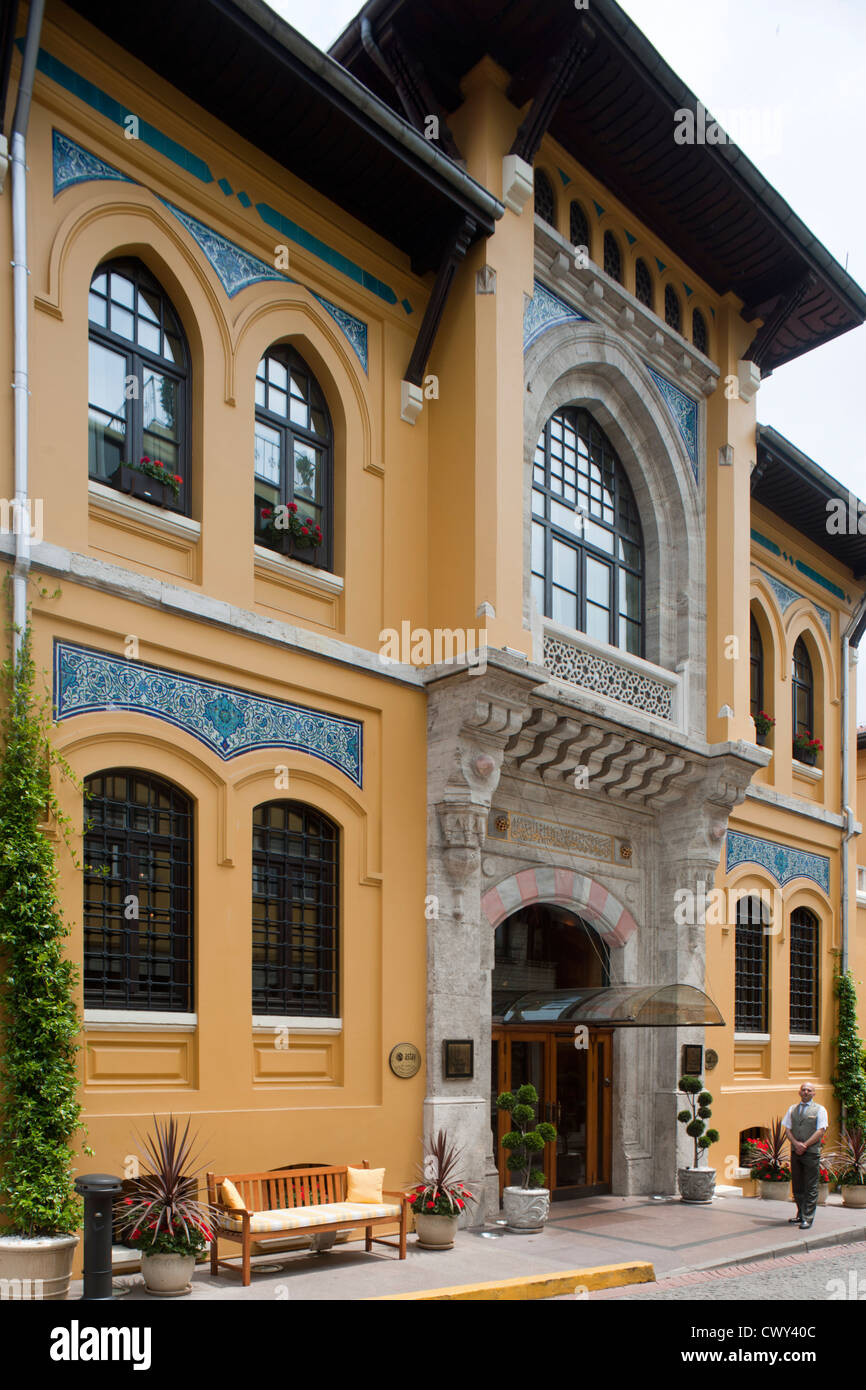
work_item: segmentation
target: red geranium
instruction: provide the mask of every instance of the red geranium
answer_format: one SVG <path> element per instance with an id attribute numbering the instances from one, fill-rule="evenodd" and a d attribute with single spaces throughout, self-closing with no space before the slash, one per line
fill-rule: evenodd
<path id="1" fill-rule="evenodd" d="M 433 1202 L 428 1202 L 427 1205 L 427 1209 L 431 1211 L 434 1207 L 435 1203 Z"/>

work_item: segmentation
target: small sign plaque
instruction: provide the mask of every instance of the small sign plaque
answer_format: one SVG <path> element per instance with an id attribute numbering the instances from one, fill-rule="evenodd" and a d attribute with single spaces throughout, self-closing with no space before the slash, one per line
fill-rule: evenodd
<path id="1" fill-rule="evenodd" d="M 398 1044 L 392 1048 L 389 1058 L 389 1064 L 393 1073 L 400 1078 L 410 1078 L 415 1076 L 421 1067 L 421 1051 L 413 1044 L 405 1042 Z"/>

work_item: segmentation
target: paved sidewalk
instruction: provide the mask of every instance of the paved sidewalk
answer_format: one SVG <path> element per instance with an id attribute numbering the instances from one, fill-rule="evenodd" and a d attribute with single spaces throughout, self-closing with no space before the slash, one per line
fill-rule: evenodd
<path id="1" fill-rule="evenodd" d="M 709 1207 L 688 1207 L 676 1198 L 618 1197 L 604 1196 L 554 1204 L 546 1230 L 537 1235 L 519 1236 L 506 1232 L 503 1225 L 488 1226 L 483 1232 L 460 1231 L 452 1251 L 436 1252 L 420 1250 L 411 1235 L 405 1262 L 381 1247 L 368 1256 L 359 1242 L 336 1247 L 319 1257 L 303 1252 L 263 1256 L 253 1263 L 252 1285 L 244 1290 L 238 1273 L 222 1270 L 215 1279 L 204 1264 L 195 1271 L 191 1299 L 353 1301 L 466 1284 L 638 1261 L 651 1262 L 658 1279 L 693 1270 L 818 1249 L 836 1243 L 866 1240 L 866 1212 L 844 1208 L 839 1197 L 818 1208 L 814 1227 L 808 1233 L 786 1224 L 794 1206 L 756 1199 L 716 1198 Z M 131 1285 L 126 1298 L 159 1302 L 146 1293 L 138 1274 L 116 1279 L 116 1285 Z M 80 1283 L 71 1287 L 70 1298 L 80 1297 Z"/>

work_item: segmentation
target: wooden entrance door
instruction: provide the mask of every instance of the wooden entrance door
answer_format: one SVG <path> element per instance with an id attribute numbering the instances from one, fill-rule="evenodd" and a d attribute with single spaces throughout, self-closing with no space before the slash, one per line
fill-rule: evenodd
<path id="1" fill-rule="evenodd" d="M 611 1113 L 612 1079 L 611 1071 L 612 1033 L 592 1029 L 588 1048 L 575 1048 L 574 1027 L 537 1029 L 514 1024 L 493 1030 L 491 1117 L 500 1175 L 500 1193 L 510 1179 L 500 1141 L 511 1125 L 508 1113 L 496 1111 L 495 1099 L 502 1091 L 517 1091 L 522 1084 L 531 1083 L 539 1093 L 539 1118 L 549 1120 L 557 1128 L 557 1141 L 545 1147 L 543 1158 L 546 1183 L 553 1197 L 572 1197 L 610 1191 Z"/>

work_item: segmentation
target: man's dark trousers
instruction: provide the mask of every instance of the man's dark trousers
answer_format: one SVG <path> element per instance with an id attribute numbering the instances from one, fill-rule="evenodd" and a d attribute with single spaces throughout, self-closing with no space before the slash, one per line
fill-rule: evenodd
<path id="1" fill-rule="evenodd" d="M 802 1220 L 811 1223 L 814 1218 L 817 1202 L 818 1194 L 820 1159 L 820 1146 L 816 1144 L 810 1147 L 801 1155 L 792 1152 L 791 1157 L 792 1188 L 795 1201 Z"/>

